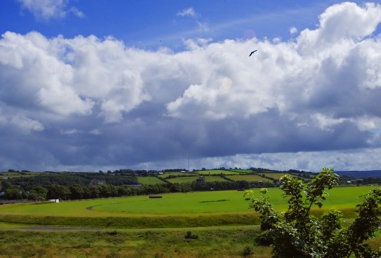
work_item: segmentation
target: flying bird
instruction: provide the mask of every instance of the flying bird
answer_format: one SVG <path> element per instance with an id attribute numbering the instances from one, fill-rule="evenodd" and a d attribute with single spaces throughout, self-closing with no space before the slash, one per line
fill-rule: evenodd
<path id="1" fill-rule="evenodd" d="M 249 57 L 254 54 L 257 50 L 255 50 L 251 52 L 249 56 Z"/>

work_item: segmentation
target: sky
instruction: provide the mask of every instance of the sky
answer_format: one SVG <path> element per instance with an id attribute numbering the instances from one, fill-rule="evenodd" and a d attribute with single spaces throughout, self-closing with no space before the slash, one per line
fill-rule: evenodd
<path id="1" fill-rule="evenodd" d="M 297 169 L 318 172 L 324 167 L 331 167 L 337 170 L 381 170 L 381 0 L 370 2 L 311 1 L 199 0 L 132 0 L 128 1 L 84 0 L 0 0 L 0 141 L 0 172 L 10 169 L 40 171 L 103 171 L 128 168 L 154 170 L 173 168 L 195 169 L 208 168 L 267 168 L 279 170 Z"/>

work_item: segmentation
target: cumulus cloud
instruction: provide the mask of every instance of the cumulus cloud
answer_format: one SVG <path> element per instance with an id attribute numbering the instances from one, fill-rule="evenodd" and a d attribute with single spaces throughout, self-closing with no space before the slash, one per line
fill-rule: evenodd
<path id="1" fill-rule="evenodd" d="M 48 20 L 51 18 L 60 18 L 65 17 L 69 13 L 73 13 L 75 16 L 82 17 L 85 15 L 75 7 L 68 7 L 69 0 L 18 0 L 22 5 L 22 7 L 30 11 L 35 17 L 39 19 Z"/>
<path id="2" fill-rule="evenodd" d="M 49 112 L 64 117 L 74 114 L 81 115 L 90 115 L 95 106 L 99 107 L 101 111 L 97 115 L 104 118 L 105 123 L 121 121 L 123 112 L 128 112 L 143 101 L 148 100 L 149 96 L 142 91 L 143 85 L 136 67 L 129 61 L 128 54 L 125 50 L 123 44 L 111 38 L 101 41 L 92 36 L 87 38 L 79 37 L 72 39 L 66 39 L 59 37 L 50 40 L 35 31 L 23 36 L 7 31 L 0 42 L 0 48 L 1 80 L 7 89 L 6 97 L 22 106 L 26 103 L 23 101 L 27 98 L 29 106 L 41 111 Z"/>
<path id="3" fill-rule="evenodd" d="M 373 4 L 361 6 L 351 3 L 332 5 L 319 16 L 319 25 L 314 29 L 304 29 L 291 41 L 250 39 L 215 42 L 209 39 L 190 39 L 185 42 L 186 50 L 175 53 L 168 49 L 149 51 L 126 47 L 123 42 L 111 37 L 100 39 L 94 36 L 67 39 L 61 36 L 50 39 L 35 31 L 24 35 L 8 32 L 2 35 L 0 42 L 0 128 L 3 142 L 11 144 L 8 136 L 17 136 L 19 132 L 8 129 L 7 125 L 28 130 L 28 137 L 15 137 L 12 146 L 36 146 L 35 157 L 29 161 L 33 166 L 77 168 L 81 166 L 105 167 L 109 165 L 124 167 L 178 164 L 190 157 L 195 167 L 199 167 L 240 166 L 284 167 L 317 170 L 323 166 L 351 168 L 354 152 L 366 160 L 373 159 L 381 146 L 381 110 L 378 103 L 381 98 L 381 49 L 380 35 L 373 35 L 381 20 L 381 6 Z M 0 156 L 19 162 L 16 150 L 8 152 L 0 151 Z M 42 164 L 36 161 L 45 155 L 50 164 Z M 308 160 L 319 155 L 318 164 Z M 258 50 L 253 56 L 247 57 L 254 48 Z M 185 10 L 183 14 L 192 16 L 192 12 Z M 339 154 L 338 150 L 346 150 L 345 154 Z"/>

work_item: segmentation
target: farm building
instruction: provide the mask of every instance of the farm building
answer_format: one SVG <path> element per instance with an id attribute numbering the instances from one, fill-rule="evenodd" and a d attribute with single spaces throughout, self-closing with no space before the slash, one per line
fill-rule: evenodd
<path id="1" fill-rule="evenodd" d="M 195 181 L 198 183 L 201 183 L 205 182 L 205 178 L 202 176 L 198 177 Z"/>
<path id="2" fill-rule="evenodd" d="M 106 184 L 106 182 L 102 180 L 92 179 L 90 183 L 90 186 L 94 186 Z"/>

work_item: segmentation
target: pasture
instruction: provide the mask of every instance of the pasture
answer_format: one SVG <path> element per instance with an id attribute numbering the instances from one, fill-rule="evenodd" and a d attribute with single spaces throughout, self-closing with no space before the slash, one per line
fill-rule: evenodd
<path id="1" fill-rule="evenodd" d="M 244 180 L 248 182 L 258 182 L 262 181 L 263 182 L 271 182 L 273 181 L 269 179 L 258 175 L 227 175 L 226 177 L 229 179 L 236 181 Z"/>
<path id="2" fill-rule="evenodd" d="M 260 217 L 253 211 L 248 209 L 248 203 L 243 199 L 244 191 L 210 191 L 172 194 L 163 194 L 161 198 L 151 199 L 146 196 L 137 196 L 131 197 L 35 204 L 12 204 L 0 206 L 0 228 L 5 232 L 0 239 L 2 247 L 0 257 L 145 257 L 241 257 L 249 246 L 253 254 L 249 257 L 271 257 L 271 247 L 256 246 L 252 241 L 259 232 Z M 324 210 L 335 208 L 344 211 L 344 216 L 351 221 L 354 216 L 355 205 L 363 201 L 358 197 L 375 187 L 369 186 L 353 187 L 337 187 L 329 191 L 330 195 L 324 205 Z M 268 195 L 276 210 L 284 210 L 287 206 L 286 200 L 282 196 L 279 188 L 269 188 Z M 378 248 L 380 241 L 379 237 L 368 241 L 373 248 Z M 259 189 L 254 189 L 255 193 L 259 193 Z"/>
<path id="3" fill-rule="evenodd" d="M 179 177 L 167 179 L 166 180 L 171 183 L 190 183 L 194 181 L 199 177 L 195 176 L 182 176 L 184 177 Z M 227 180 L 219 176 L 204 176 L 205 180 L 205 182 L 225 181 Z"/>
<path id="4" fill-rule="evenodd" d="M 276 180 L 279 180 L 282 176 L 289 175 L 290 175 L 289 173 L 275 172 L 264 172 L 262 173 L 262 172 L 257 174 L 261 175 L 265 175 L 267 177 L 272 178 Z"/>
<path id="5" fill-rule="evenodd" d="M 146 176 L 148 177 L 138 177 L 137 180 L 138 178 L 138 183 L 141 184 L 153 185 L 158 184 L 165 184 L 165 182 L 156 177 L 150 176 Z"/>
<path id="6" fill-rule="evenodd" d="M 202 171 L 198 171 L 195 173 L 202 175 L 219 175 L 223 174 L 226 175 L 230 175 L 239 174 L 240 172 L 233 170 L 235 171 L 231 170 L 200 170 Z"/>
<path id="7" fill-rule="evenodd" d="M 182 193 L 162 194 L 163 198 L 155 199 L 151 199 L 146 196 L 140 196 L 117 198 L 76 201 L 70 201 L 57 203 L 39 204 L 13 204 L 0 206 L 0 214 L 26 215 L 51 216 L 73 216 L 77 217 L 116 216 L 153 215 L 175 215 L 233 213 L 237 213 L 248 212 L 248 203 L 243 199 L 244 191 L 209 191 L 207 192 L 198 192 Z M 341 209 L 354 208 L 356 204 L 361 202 L 360 196 L 375 187 L 369 186 L 362 186 L 360 187 L 336 187 L 329 191 L 329 196 L 322 207 L 326 209 L 331 208 Z M 267 195 L 277 211 L 286 209 L 287 205 L 286 199 L 282 196 L 280 188 L 270 188 Z M 253 190 L 259 194 L 259 189 Z"/>

